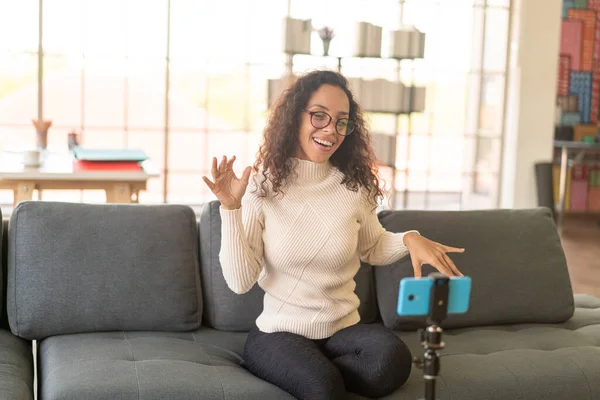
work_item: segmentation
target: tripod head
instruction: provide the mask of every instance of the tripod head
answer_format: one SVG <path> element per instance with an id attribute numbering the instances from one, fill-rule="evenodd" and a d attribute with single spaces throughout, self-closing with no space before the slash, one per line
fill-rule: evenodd
<path id="1" fill-rule="evenodd" d="M 430 308 L 427 320 L 430 325 L 440 325 L 446 319 L 448 312 L 449 284 L 450 278 L 440 273 L 433 273 L 427 276 L 434 281 L 431 288 L 430 297 Z"/>

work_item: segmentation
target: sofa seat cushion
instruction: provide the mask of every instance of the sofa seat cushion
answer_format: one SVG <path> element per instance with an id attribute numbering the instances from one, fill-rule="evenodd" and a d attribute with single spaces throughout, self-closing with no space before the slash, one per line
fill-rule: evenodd
<path id="1" fill-rule="evenodd" d="M 241 366 L 242 354 L 246 333 L 220 332 L 206 328 L 191 332 L 104 332 L 75 334 L 49 337 L 40 343 L 40 368 L 41 398 L 46 400 L 61 399 L 138 399 L 142 400 L 175 399 L 294 399 L 282 390 L 256 377 Z"/>
<path id="2" fill-rule="evenodd" d="M 29 400 L 34 398 L 33 393 L 34 370 L 32 350 L 31 342 L 26 341 L 15 336 L 6 330 L 0 328 L 0 399 L 10 399 Z"/>
<path id="3" fill-rule="evenodd" d="M 525 324 L 458 329 L 445 331 L 443 335 L 445 347 L 441 352 L 441 376 L 437 384 L 438 398 L 442 400 L 449 399 L 549 399 L 600 399 L 600 300 L 584 295 L 575 295 L 575 315 L 563 324 Z M 421 370 L 414 368 L 406 385 L 389 399 L 414 399 L 424 396 L 424 387 Z M 422 356 L 424 352 L 416 332 L 397 332 L 416 356 Z"/>

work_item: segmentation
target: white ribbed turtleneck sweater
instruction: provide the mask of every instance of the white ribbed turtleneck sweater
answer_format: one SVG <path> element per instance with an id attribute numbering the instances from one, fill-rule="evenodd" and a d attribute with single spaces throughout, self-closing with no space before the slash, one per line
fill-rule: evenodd
<path id="1" fill-rule="evenodd" d="M 220 260 L 225 279 L 231 290 L 237 293 L 245 293 L 257 282 L 265 292 L 263 311 L 255 322 L 262 332 L 286 331 L 314 339 L 328 338 L 341 329 L 359 323 L 358 305 L 360 301 L 354 292 L 355 286 L 354 277 L 360 266 L 360 258 L 371 265 L 384 265 L 394 262 L 409 253 L 402 240 L 406 233 L 389 233 L 382 227 L 373 208 L 361 193 L 348 190 L 342 182 L 343 174 L 328 162 L 322 163 L 294 159 L 298 177 L 285 187 L 283 196 L 260 197 L 255 190 L 257 184 L 251 179 L 240 208 L 235 210 L 220 209 L 222 221 L 222 237 Z"/>

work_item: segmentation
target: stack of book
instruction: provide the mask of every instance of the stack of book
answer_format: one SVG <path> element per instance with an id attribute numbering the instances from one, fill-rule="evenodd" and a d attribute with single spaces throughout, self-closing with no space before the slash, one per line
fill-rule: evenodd
<path id="1" fill-rule="evenodd" d="M 143 150 L 135 149 L 87 149 L 80 147 L 74 147 L 74 156 L 73 167 L 74 171 L 142 171 L 141 163 L 149 158 Z"/>

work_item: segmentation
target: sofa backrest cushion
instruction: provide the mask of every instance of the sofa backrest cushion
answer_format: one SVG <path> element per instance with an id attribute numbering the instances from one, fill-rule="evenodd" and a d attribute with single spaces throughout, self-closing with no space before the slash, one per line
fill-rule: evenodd
<path id="1" fill-rule="evenodd" d="M 8 323 L 6 311 L 6 286 L 7 280 L 5 279 L 7 271 L 6 252 L 7 229 L 8 225 L 8 221 L 3 219 L 1 209 L 0 211 L 0 221 L 3 223 L 0 227 L 0 328 L 8 328 Z"/>
<path id="2" fill-rule="evenodd" d="M 221 240 L 221 220 L 219 211 L 220 203 L 215 200 L 206 204 L 201 213 L 199 224 L 200 252 L 201 259 L 200 264 L 202 288 L 204 298 L 203 323 L 216 329 L 228 331 L 248 331 L 253 326 L 256 319 L 261 312 L 264 292 L 258 285 L 254 285 L 249 291 L 243 294 L 237 294 L 230 290 L 225 281 L 219 260 L 219 256 Z"/>
<path id="3" fill-rule="evenodd" d="M 19 203 L 10 219 L 8 242 L 8 316 L 12 333 L 28 339 L 42 339 L 51 335 L 84 332 L 122 330 L 186 331 L 199 328 L 202 316 L 201 290 L 199 280 L 197 224 L 193 210 L 187 206 L 169 205 L 88 204 L 28 201 Z"/>
<path id="4" fill-rule="evenodd" d="M 375 279 L 373 266 L 366 263 L 361 262 L 361 266 L 354 278 L 356 285 L 355 292 L 360 301 L 359 309 L 358 309 L 361 319 L 361 323 L 372 323 L 376 321 L 380 321 L 380 317 L 377 302 L 375 286 Z"/>
<path id="5" fill-rule="evenodd" d="M 383 226 L 388 230 L 394 232 L 416 229 L 425 237 L 451 247 L 465 248 L 465 253 L 447 253 L 460 271 L 472 279 L 470 306 L 467 314 L 449 314 L 443 325 L 448 328 L 517 323 L 555 323 L 567 320 L 574 314 L 573 294 L 566 262 L 560 239 L 549 209 L 545 208 L 519 210 L 423 211 L 383 211 L 379 216 Z M 398 291 L 400 279 L 414 276 L 410 256 L 391 265 L 375 267 L 376 288 L 379 307 L 385 326 L 400 330 L 412 330 L 425 324 L 425 318 L 401 317 L 397 316 Z M 432 266 L 423 265 L 423 278 L 435 270 Z"/>
<path id="6" fill-rule="evenodd" d="M 206 204 L 202 211 L 199 224 L 200 238 L 201 268 L 201 279 L 203 287 L 204 301 L 204 324 L 219 330 L 236 331 L 247 331 L 253 327 L 256 319 L 262 311 L 264 292 L 256 283 L 248 293 L 239 295 L 230 290 L 225 281 L 219 260 L 219 255 L 221 244 L 221 220 L 219 210 L 220 204 L 217 200 Z M 363 267 L 355 277 L 356 285 L 355 291 L 361 301 L 359 311 L 363 322 L 373 322 L 378 316 L 374 287 L 374 279 L 372 267 L 363 263 Z"/>

